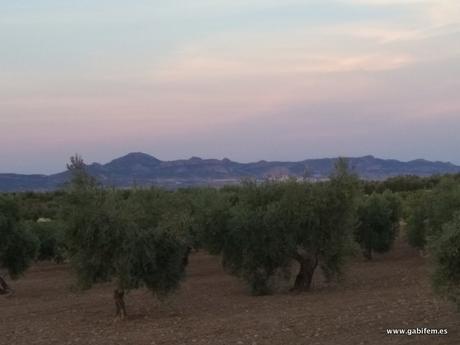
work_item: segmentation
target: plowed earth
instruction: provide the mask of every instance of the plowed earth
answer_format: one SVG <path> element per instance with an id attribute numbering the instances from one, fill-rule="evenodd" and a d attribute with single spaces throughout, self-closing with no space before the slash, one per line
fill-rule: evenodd
<path id="1" fill-rule="evenodd" d="M 452 305 L 433 295 L 429 278 L 429 260 L 400 242 L 391 253 L 378 257 L 372 262 L 356 259 L 350 263 L 344 281 L 336 286 L 327 286 L 317 279 L 310 293 L 295 294 L 287 291 L 264 297 L 251 297 L 244 283 L 224 272 L 218 259 L 199 252 L 192 255 L 185 282 L 177 293 L 162 303 L 145 290 L 133 291 L 126 296 L 128 315 L 127 320 L 115 322 L 111 285 L 103 284 L 83 293 L 72 290 L 74 279 L 68 266 L 42 262 L 31 268 L 23 278 L 11 284 L 17 293 L 11 298 L 0 296 L 0 345 L 65 344 L 131 344 L 135 345 L 154 344 L 162 345 L 195 344 L 305 345 L 324 344 L 338 345 L 375 344 L 460 345 L 460 315 Z M 386 335 L 386 328 L 418 328 L 440 328 L 449 330 L 447 335 Z"/>

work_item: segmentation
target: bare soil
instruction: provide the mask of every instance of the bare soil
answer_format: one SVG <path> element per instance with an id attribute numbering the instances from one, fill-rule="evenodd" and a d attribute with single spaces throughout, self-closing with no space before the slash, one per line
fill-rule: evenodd
<path id="1" fill-rule="evenodd" d="M 247 344 L 251 345 L 330 344 L 336 345 L 381 344 L 460 344 L 460 316 L 455 307 L 432 294 L 429 277 L 429 260 L 400 243 L 392 253 L 378 257 L 372 263 L 357 259 L 350 264 L 344 281 L 336 286 L 327 286 L 317 281 L 312 292 L 300 294 L 286 292 L 264 297 L 251 297 L 243 283 L 223 271 L 217 258 L 201 253 L 192 255 L 188 269 L 188 277 L 178 293 L 161 303 L 146 290 L 132 291 L 126 297 L 128 317 L 125 321 L 114 322 L 113 290 L 110 284 L 100 285 L 83 293 L 72 288 L 74 281 L 69 266 L 42 262 L 31 268 L 23 278 L 11 284 L 17 292 L 11 299 L 0 296 L 0 345 L 65 344 L 131 344 L 135 345 L 154 344 L 174 345 L 179 344 Z M 386 335 L 386 328 L 418 328 L 448 328 L 448 335 Z"/>

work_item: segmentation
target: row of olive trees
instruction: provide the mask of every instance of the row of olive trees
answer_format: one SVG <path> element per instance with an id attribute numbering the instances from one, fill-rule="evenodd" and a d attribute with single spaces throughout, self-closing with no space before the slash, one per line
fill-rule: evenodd
<path id="1" fill-rule="evenodd" d="M 12 225 L 0 229 L 24 239 L 31 233 L 40 239 L 39 254 L 13 251 L 11 243 L 0 247 L 0 253 L 10 251 L 19 262 L 23 259 L 27 264 L 34 257 L 41 259 L 69 260 L 75 269 L 80 286 L 87 289 L 96 283 L 110 281 L 114 283 L 114 296 L 118 315 L 125 316 L 124 292 L 144 286 L 161 296 L 175 290 L 184 276 L 184 270 L 191 247 L 202 248 L 213 254 L 221 255 L 224 268 L 247 281 L 254 295 L 270 293 L 275 276 L 282 272 L 287 279 L 293 261 L 299 266 L 293 287 L 296 291 L 309 290 L 314 275 L 319 267 L 327 280 L 339 278 L 347 257 L 353 250 L 356 239 L 366 257 L 371 258 L 373 251 L 384 252 L 389 250 L 397 233 L 400 215 L 398 198 L 391 192 L 364 196 L 358 178 L 349 172 L 346 161 L 339 160 L 330 181 L 319 183 L 258 183 L 247 182 L 238 187 L 228 187 L 221 189 L 190 189 L 172 192 L 157 189 L 120 191 L 103 188 L 86 172 L 84 162 L 79 156 L 74 156 L 68 166 L 73 178 L 65 193 L 58 193 L 63 208 L 52 214 L 61 220 L 43 223 L 29 222 L 21 228 L 18 214 L 10 216 Z M 0 257 L 0 266 L 9 268 L 10 263 Z M 13 276 L 27 268 L 25 263 L 20 270 L 11 270 Z"/>

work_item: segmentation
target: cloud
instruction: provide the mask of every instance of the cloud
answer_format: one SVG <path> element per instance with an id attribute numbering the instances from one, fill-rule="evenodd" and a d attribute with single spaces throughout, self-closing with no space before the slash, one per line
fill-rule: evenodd
<path id="1" fill-rule="evenodd" d="M 460 22 L 460 2 L 457 0 L 341 0 L 341 2 L 348 4 L 368 6 L 392 6 L 396 7 L 411 6 L 415 12 L 423 13 L 421 14 L 431 21 L 427 26 L 438 26 L 447 25 Z"/>
<path id="2" fill-rule="evenodd" d="M 431 20 L 435 25 L 439 25 L 460 24 L 460 2 L 457 0 L 439 0 L 432 2 L 427 11 L 429 16 Z"/>
<path id="3" fill-rule="evenodd" d="M 153 77 L 165 81 L 171 80 L 210 79 L 229 78 L 234 79 L 251 77 L 282 76 L 290 76 L 316 74 L 351 72 L 371 72 L 391 70 L 400 68 L 412 63 L 414 59 L 409 55 L 385 54 L 329 56 L 306 55 L 269 57 L 264 56 L 249 58 L 229 58 L 220 56 L 183 56 L 164 65 L 159 72 L 154 72 Z"/>

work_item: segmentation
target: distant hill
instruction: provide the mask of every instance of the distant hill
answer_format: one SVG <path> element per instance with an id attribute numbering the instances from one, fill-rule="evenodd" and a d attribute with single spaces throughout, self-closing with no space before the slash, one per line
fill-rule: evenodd
<path id="1" fill-rule="evenodd" d="M 215 186 L 238 183 L 242 178 L 254 178 L 260 180 L 269 178 L 278 179 L 307 176 L 313 179 L 324 179 L 330 174 L 337 158 L 308 159 L 296 162 L 262 161 L 251 163 L 240 163 L 225 159 L 203 159 L 195 157 L 185 160 L 163 161 L 144 153 L 130 153 L 105 164 L 94 163 L 87 166 L 88 172 L 105 185 L 114 187 L 147 186 L 157 185 L 172 188 L 184 186 L 211 185 Z M 362 179 L 374 179 L 379 180 L 400 175 L 408 175 L 429 176 L 435 174 L 460 173 L 460 167 L 448 162 L 433 162 L 421 159 L 405 162 L 394 160 L 379 159 L 372 156 L 357 157 L 348 159 L 352 168 Z M 57 189 L 70 179 L 67 171 L 57 174 L 45 175 L 0 174 L 0 192 L 25 191 L 41 191 Z"/>

